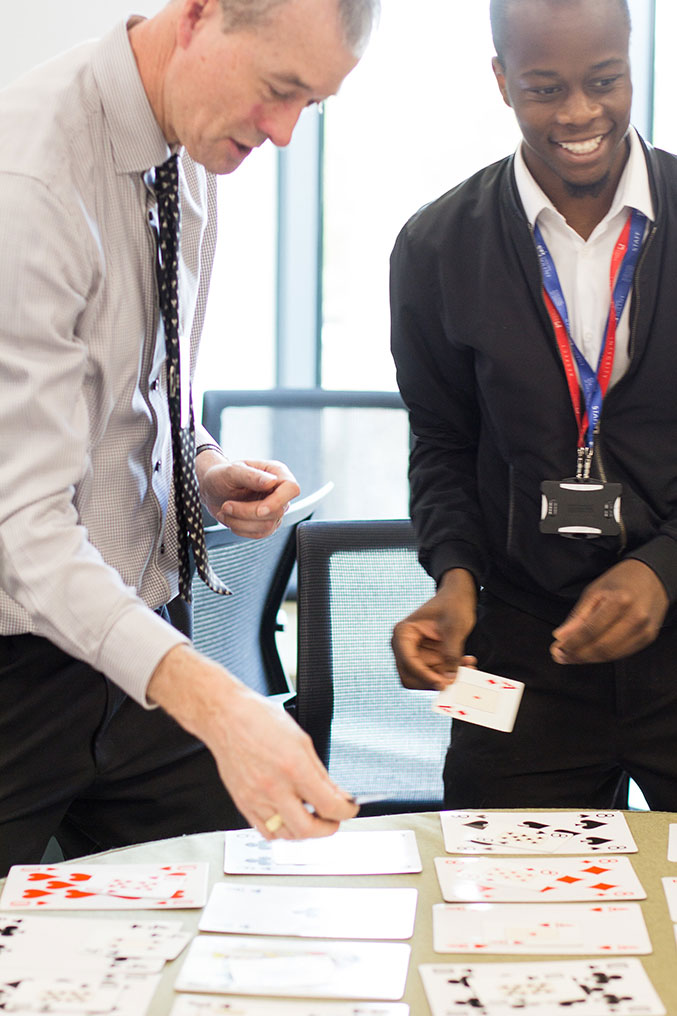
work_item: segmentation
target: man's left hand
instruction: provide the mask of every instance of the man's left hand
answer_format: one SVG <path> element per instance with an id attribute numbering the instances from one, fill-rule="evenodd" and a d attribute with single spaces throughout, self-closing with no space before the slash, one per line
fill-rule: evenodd
<path id="1" fill-rule="evenodd" d="M 231 461 L 207 449 L 197 457 L 196 464 L 201 496 L 204 503 L 211 515 L 238 535 L 253 538 L 262 538 L 271 534 L 279 525 L 291 501 L 300 494 L 300 488 L 290 470 L 280 461 Z"/>
<path id="2" fill-rule="evenodd" d="M 619 659 L 634 654 L 655 640 L 670 604 L 665 588 L 655 572 L 642 562 L 629 558 L 611 568 L 588 586 L 564 623 L 553 632 L 554 641 L 551 647 L 553 661 L 563 664 L 596 663 Z"/>

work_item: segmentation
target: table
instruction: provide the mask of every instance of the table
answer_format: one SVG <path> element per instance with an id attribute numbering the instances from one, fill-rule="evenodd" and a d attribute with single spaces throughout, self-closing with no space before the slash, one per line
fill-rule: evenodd
<path id="1" fill-rule="evenodd" d="M 445 855 L 438 813 L 419 813 L 354 819 L 342 825 L 345 830 L 392 829 L 414 829 L 423 865 L 422 874 L 406 875 L 313 877 L 289 876 L 224 876 L 223 871 L 224 834 L 220 832 L 199 834 L 143 844 L 94 855 L 90 860 L 98 862 L 136 863 L 206 861 L 210 863 L 210 886 L 221 880 L 282 885 L 291 885 L 416 887 L 419 893 L 415 933 L 410 943 L 412 950 L 404 1001 L 410 1005 L 411 1016 L 427 1016 L 429 1010 L 417 968 L 423 962 L 465 962 L 470 958 L 465 954 L 434 954 L 432 944 L 432 905 L 442 900 L 432 858 Z M 673 975 L 677 959 L 675 939 L 660 876 L 677 875 L 677 864 L 666 861 L 669 823 L 677 823 L 677 814 L 660 812 L 626 812 L 626 817 L 640 852 L 628 855 L 648 897 L 641 904 L 653 946 L 653 953 L 640 958 L 669 1015 L 677 1013 L 677 978 Z M 173 983 L 184 960 L 185 952 L 175 961 L 168 963 L 148 1016 L 167 1016 L 175 998 Z M 185 928 L 196 933 L 201 910 L 180 910 L 166 915 L 182 921 Z M 483 961 L 520 962 L 575 958 L 548 956 L 532 957 L 491 955 Z M 101 918 L 137 917 L 152 918 L 158 911 L 98 912 Z M 94 916 L 97 912 L 63 912 L 59 916 Z M 472 956 L 473 963 L 482 962 L 480 958 Z"/>

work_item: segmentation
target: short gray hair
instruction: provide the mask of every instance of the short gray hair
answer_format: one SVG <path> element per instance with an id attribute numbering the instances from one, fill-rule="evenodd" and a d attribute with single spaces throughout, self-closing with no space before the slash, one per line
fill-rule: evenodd
<path id="1" fill-rule="evenodd" d="M 358 56 L 363 52 L 380 11 L 380 0 L 336 0 L 347 46 Z M 273 9 L 290 0 L 220 0 L 224 18 L 224 30 L 231 31 L 264 22 Z"/>

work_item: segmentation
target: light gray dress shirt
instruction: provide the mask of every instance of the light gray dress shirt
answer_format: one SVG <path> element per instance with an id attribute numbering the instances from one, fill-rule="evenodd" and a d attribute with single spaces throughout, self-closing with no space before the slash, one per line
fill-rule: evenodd
<path id="1" fill-rule="evenodd" d="M 152 611 L 177 594 L 177 560 L 171 446 L 166 395 L 164 338 L 159 319 L 155 277 L 154 194 L 146 182 L 147 171 L 171 155 L 143 89 L 124 23 L 101 41 L 85 44 L 31 72 L 0 93 L 0 635 L 35 632 L 101 671 L 144 705 L 147 682 L 160 659 L 184 638 Z M 180 277 L 181 328 L 191 339 L 193 363 L 204 313 L 216 232 L 215 180 L 183 152 L 181 174 L 182 230 Z M 202 431 L 197 443 L 211 439 Z"/>

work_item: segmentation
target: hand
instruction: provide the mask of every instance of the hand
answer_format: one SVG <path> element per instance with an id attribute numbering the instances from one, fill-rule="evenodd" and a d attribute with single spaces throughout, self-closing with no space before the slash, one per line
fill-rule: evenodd
<path id="1" fill-rule="evenodd" d="M 555 662 L 563 664 L 594 663 L 615 660 L 633 654 L 651 643 L 656 638 L 669 606 L 666 590 L 657 575 L 644 563 L 633 559 L 629 559 L 614 566 L 587 587 L 564 623 L 553 632 L 554 641 L 551 647 L 551 656 Z"/>
<path id="2" fill-rule="evenodd" d="M 292 499 L 299 495 L 300 489 L 289 469 L 282 463 L 274 461 L 241 461 L 231 462 L 216 452 L 207 449 L 196 458 L 196 467 L 202 500 L 213 517 L 239 535 L 254 538 L 261 538 L 270 535 L 279 525 Z"/>
<path id="3" fill-rule="evenodd" d="M 395 626 L 392 643 L 397 667 L 403 686 L 414 689 L 431 688 L 441 690 L 453 681 L 459 665 L 476 666 L 475 658 L 463 654 L 466 639 L 476 622 L 477 591 L 473 575 L 464 569 L 453 569 L 445 573 L 436 595 L 417 610 Z"/>
<path id="4" fill-rule="evenodd" d="M 171 650 L 156 668 L 148 688 L 148 697 L 164 708 L 186 729 L 202 740 L 212 752 L 222 779 L 240 812 L 267 839 L 278 837 L 293 839 L 330 835 L 337 830 L 340 821 L 356 816 L 358 809 L 353 799 L 334 784 L 314 751 L 311 739 L 281 708 L 245 686 L 224 669 L 185 644 Z M 265 822 L 278 813 L 284 824 L 272 834 L 266 827 Z"/>

